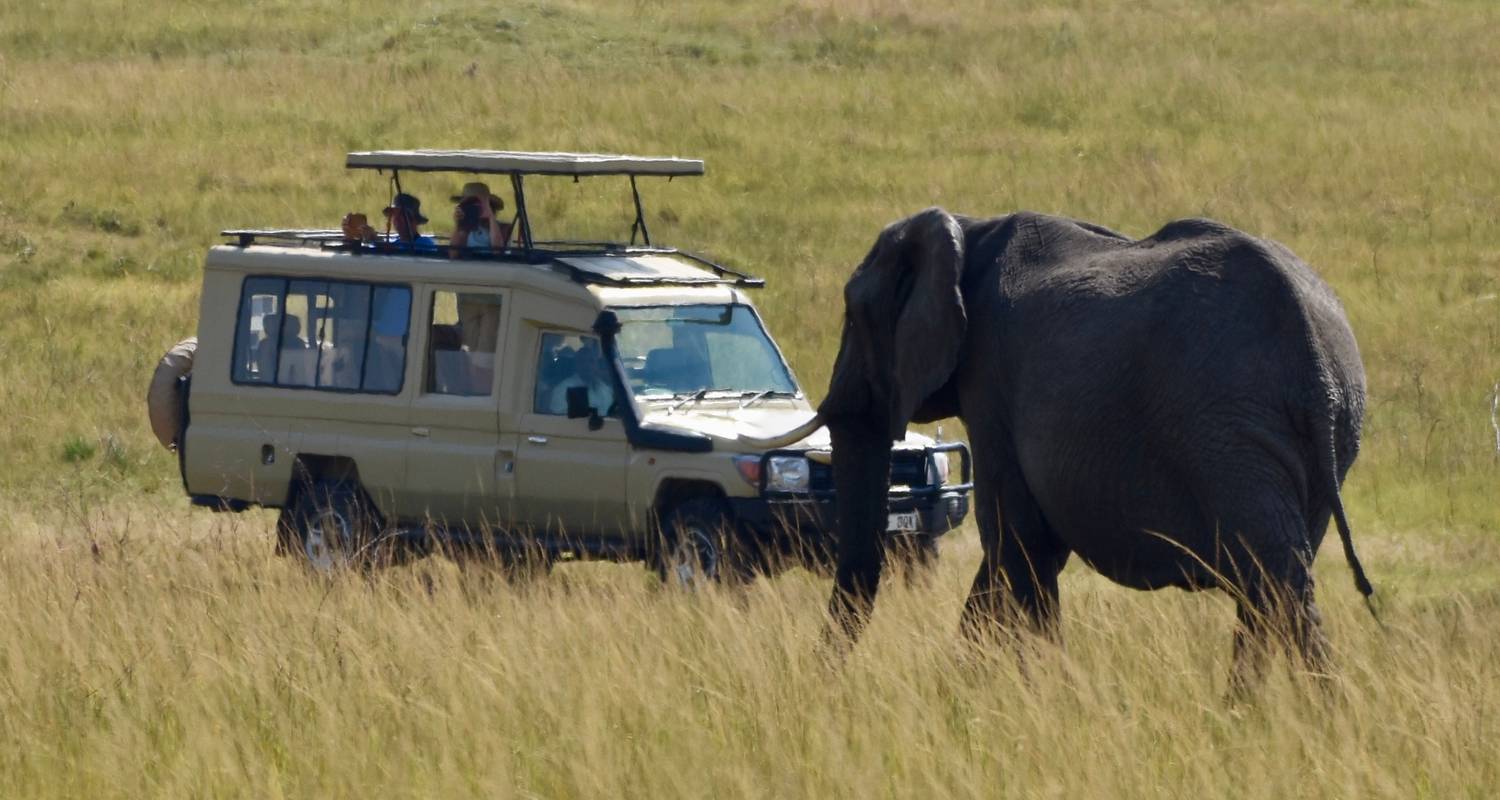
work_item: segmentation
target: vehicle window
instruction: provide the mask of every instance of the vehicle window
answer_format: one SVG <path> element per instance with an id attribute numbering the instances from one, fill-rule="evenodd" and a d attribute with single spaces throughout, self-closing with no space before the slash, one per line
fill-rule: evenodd
<path id="1" fill-rule="evenodd" d="M 541 337 L 534 397 L 534 412 L 540 414 L 567 415 L 567 389 L 574 387 L 587 387 L 591 407 L 602 416 L 618 416 L 618 408 L 609 369 L 602 353 L 599 341 L 596 337 L 561 333 L 544 333 Z"/>
<path id="2" fill-rule="evenodd" d="M 469 396 L 490 396 L 493 386 L 501 304 L 501 296 L 484 293 L 460 293 L 442 290 L 434 292 L 431 311 L 426 379 L 426 391 L 430 393 Z"/>
<path id="3" fill-rule="evenodd" d="M 410 303 L 410 288 L 341 281 L 286 280 L 274 278 L 248 278 L 245 283 L 236 334 L 236 354 L 232 375 L 234 382 L 332 390 L 396 393 L 400 390 Z"/>
<path id="4" fill-rule="evenodd" d="M 410 316 L 411 291 L 404 287 L 377 287 L 373 289 L 369 343 L 366 352 L 362 386 L 367 391 L 396 393 L 401 389 L 405 368 L 405 355 Z"/>
<path id="5" fill-rule="evenodd" d="M 703 390 L 736 393 L 773 392 L 795 394 L 796 385 L 753 311 L 745 305 L 688 305 L 615 309 L 622 325 L 618 340 L 620 356 L 634 394 L 641 397 L 679 395 Z"/>
<path id="6" fill-rule="evenodd" d="M 364 284 L 333 283 L 325 285 L 324 293 L 315 299 L 319 309 L 315 324 L 314 346 L 319 356 L 317 370 L 316 385 L 321 388 L 359 389 L 368 341 L 371 287 Z"/>
<path id="7" fill-rule="evenodd" d="M 281 313 L 281 301 L 286 281 L 274 278 L 250 278 L 245 281 L 238 318 L 234 364 L 232 377 L 236 383 L 258 383 L 273 384 L 275 379 L 276 352 L 279 341 Z"/>

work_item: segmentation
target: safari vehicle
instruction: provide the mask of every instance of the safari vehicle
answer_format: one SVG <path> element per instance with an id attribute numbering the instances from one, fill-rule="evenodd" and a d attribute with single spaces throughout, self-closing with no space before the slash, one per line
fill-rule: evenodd
<path id="1" fill-rule="evenodd" d="M 281 545 L 322 569 L 352 562 L 378 552 L 481 549 L 506 558 L 644 560 L 666 577 L 690 582 L 783 563 L 827 564 L 836 509 L 827 432 L 775 449 L 757 448 L 754 439 L 807 420 L 813 410 L 747 295 L 765 282 L 696 255 L 651 242 L 636 178 L 702 175 L 701 160 L 491 151 L 384 151 L 349 153 L 347 167 L 389 173 L 392 192 L 401 193 L 401 173 L 438 171 L 509 177 L 514 210 L 509 237 L 491 247 L 412 253 L 329 230 L 228 230 L 206 258 L 196 349 L 188 340 L 164 360 L 153 385 L 152 414 L 159 437 L 178 452 L 184 486 L 193 503 L 216 509 L 280 508 Z M 897 445 L 888 527 L 921 554 L 968 513 L 969 455 L 965 446 L 913 435 Z M 525 182 L 538 176 L 627 177 L 635 213 L 628 244 L 534 239 Z"/>

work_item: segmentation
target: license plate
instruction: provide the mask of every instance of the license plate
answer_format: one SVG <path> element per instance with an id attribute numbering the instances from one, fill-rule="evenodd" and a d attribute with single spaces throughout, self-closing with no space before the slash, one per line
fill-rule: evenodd
<path id="1" fill-rule="evenodd" d="M 918 530 L 920 522 L 918 512 L 910 512 L 892 513 L 888 515 L 888 531 L 912 532 Z"/>

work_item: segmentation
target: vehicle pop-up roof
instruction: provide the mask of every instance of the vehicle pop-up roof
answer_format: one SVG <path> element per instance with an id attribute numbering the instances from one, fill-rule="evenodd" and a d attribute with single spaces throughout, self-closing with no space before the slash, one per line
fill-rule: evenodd
<path id="1" fill-rule="evenodd" d="M 403 170 L 428 172 L 437 171 L 509 175 L 516 202 L 516 226 L 529 249 L 532 241 L 530 222 L 525 200 L 524 179 L 527 175 L 569 176 L 576 178 L 587 176 L 625 176 L 629 178 L 636 215 L 631 230 L 631 245 L 635 243 L 637 233 L 648 248 L 651 244 L 636 181 L 637 176 L 675 177 L 704 175 L 704 166 L 701 160 L 623 155 L 475 150 L 384 150 L 348 153 L 346 167 L 356 169 L 390 170 L 397 190 L 400 191 L 399 173 Z"/>
<path id="2" fill-rule="evenodd" d="M 644 283 L 702 283 L 686 275 L 656 275 L 620 274 L 620 269 L 604 270 L 592 259 L 564 258 L 560 256 L 676 254 L 713 270 L 716 281 L 751 287 L 764 286 L 764 280 L 728 268 L 697 254 L 652 245 L 636 180 L 640 176 L 673 178 L 704 175 L 704 161 L 686 158 L 584 153 L 422 149 L 359 151 L 347 154 L 346 168 L 390 171 L 394 193 L 401 192 L 400 173 L 404 171 L 509 175 L 516 205 L 514 224 L 521 246 L 517 254 L 527 261 L 550 260 L 580 280 L 623 284 Z M 623 176 L 629 179 L 635 214 L 628 245 L 607 242 L 534 242 L 525 196 L 526 176 L 560 176 L 576 178 L 595 176 Z M 340 230 L 225 230 L 224 235 L 237 238 L 242 247 L 261 237 L 310 243 L 333 243 L 342 239 Z M 663 272 L 658 260 L 645 273 Z M 635 245 L 638 235 L 643 246 Z"/>

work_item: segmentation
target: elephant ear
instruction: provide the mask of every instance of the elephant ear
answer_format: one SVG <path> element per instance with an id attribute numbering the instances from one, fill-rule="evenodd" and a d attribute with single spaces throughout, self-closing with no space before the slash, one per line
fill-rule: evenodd
<path id="1" fill-rule="evenodd" d="M 895 243 L 900 263 L 895 266 L 906 271 L 896 278 L 906 297 L 898 297 L 899 312 L 893 333 L 890 383 L 891 439 L 904 439 L 907 424 L 920 406 L 947 383 L 956 367 L 967 324 L 960 284 L 964 256 L 963 233 L 956 220 L 944 210 L 934 206 L 902 222 Z"/>

